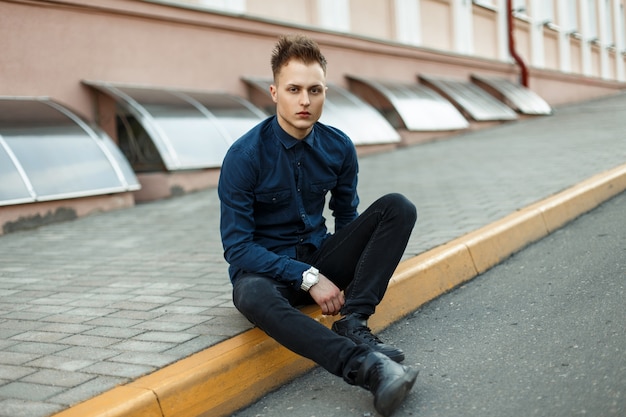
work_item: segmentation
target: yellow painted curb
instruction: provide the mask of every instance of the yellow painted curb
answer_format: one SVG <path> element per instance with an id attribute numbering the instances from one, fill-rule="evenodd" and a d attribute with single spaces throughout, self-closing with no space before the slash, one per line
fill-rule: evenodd
<path id="1" fill-rule="evenodd" d="M 281 346 L 258 329 L 252 329 L 126 385 L 114 389 L 59 413 L 53 417 L 225 417 L 314 366 L 312 362 L 296 355 Z M 374 331 L 380 330 L 431 300 L 484 272 L 527 245 L 543 237 L 614 196 L 626 190 L 626 164 L 596 176 L 565 191 L 510 215 L 496 222 L 401 263 L 395 272 L 384 299 L 369 322 Z M 315 305 L 302 310 L 329 327 L 335 318 L 323 316 Z"/>
<path id="2" fill-rule="evenodd" d="M 55 417 L 87 417 L 91 416 L 106 417 L 162 417 L 162 414 L 157 397 L 152 391 L 125 386 L 121 386 L 70 408 L 62 412 L 55 415 Z"/>

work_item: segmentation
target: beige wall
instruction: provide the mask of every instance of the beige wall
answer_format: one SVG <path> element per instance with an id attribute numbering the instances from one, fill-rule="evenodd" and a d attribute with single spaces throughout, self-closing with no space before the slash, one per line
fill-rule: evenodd
<path id="1" fill-rule="evenodd" d="M 356 34 L 382 39 L 386 39 L 390 40 L 395 38 L 395 28 L 393 23 L 395 16 L 392 2 L 376 0 L 352 0 L 350 3 L 351 31 Z"/>
<path id="2" fill-rule="evenodd" d="M 473 36 L 475 48 L 475 54 L 478 56 L 493 59 L 498 59 L 498 51 L 499 45 L 497 21 L 498 16 L 495 11 L 482 7 L 474 6 L 473 11 Z"/>
<path id="3" fill-rule="evenodd" d="M 421 2 L 421 21 L 423 46 L 429 48 L 437 49 L 445 51 L 452 51 L 454 48 L 453 39 L 454 39 L 452 27 L 452 9 L 449 1 L 441 0 L 425 0 Z"/>

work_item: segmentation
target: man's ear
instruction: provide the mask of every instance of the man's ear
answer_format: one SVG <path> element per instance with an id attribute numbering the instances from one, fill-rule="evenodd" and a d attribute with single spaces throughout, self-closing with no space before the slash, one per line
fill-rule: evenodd
<path id="1" fill-rule="evenodd" d="M 275 85 L 273 84 L 271 84 L 269 88 L 272 99 L 274 103 L 277 103 L 277 89 Z"/>

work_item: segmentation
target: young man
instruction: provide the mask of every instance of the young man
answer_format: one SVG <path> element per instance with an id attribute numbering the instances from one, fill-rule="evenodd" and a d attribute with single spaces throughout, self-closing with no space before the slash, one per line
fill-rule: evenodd
<path id="1" fill-rule="evenodd" d="M 391 277 L 401 258 L 416 220 L 416 208 L 400 194 L 389 194 L 376 201 L 362 214 L 358 215 L 357 175 L 358 165 L 355 147 L 349 138 L 339 130 L 319 123 L 326 92 L 326 60 L 316 43 L 307 37 L 296 35 L 279 38 L 271 59 L 274 83 L 269 90 L 276 105 L 276 114 L 257 125 L 232 145 L 223 162 L 218 189 L 221 205 L 221 235 L 233 289 L 233 303 L 246 318 L 287 348 L 313 361 L 348 382 L 369 389 L 374 395 L 374 405 L 381 414 L 388 416 L 398 407 L 414 384 L 418 372 L 399 364 L 405 357 L 401 350 L 381 342 L 367 327 L 367 321 L 383 297 Z M 325 315 L 343 315 L 330 329 L 301 312 L 297 307 L 315 302 Z M 323 215 L 326 196 L 330 193 L 329 207 L 335 219 L 335 234 L 328 233 Z"/>

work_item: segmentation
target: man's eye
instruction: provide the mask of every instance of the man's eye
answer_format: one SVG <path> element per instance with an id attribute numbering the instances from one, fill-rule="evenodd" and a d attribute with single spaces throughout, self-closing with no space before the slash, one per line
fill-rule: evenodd
<path id="1" fill-rule="evenodd" d="M 295 93 L 298 92 L 298 88 L 294 87 L 290 87 L 292 88 L 289 88 L 289 92 Z"/>
<path id="2" fill-rule="evenodd" d="M 321 91 L 322 90 L 318 88 L 314 88 L 309 91 L 313 94 L 319 94 Z"/>

